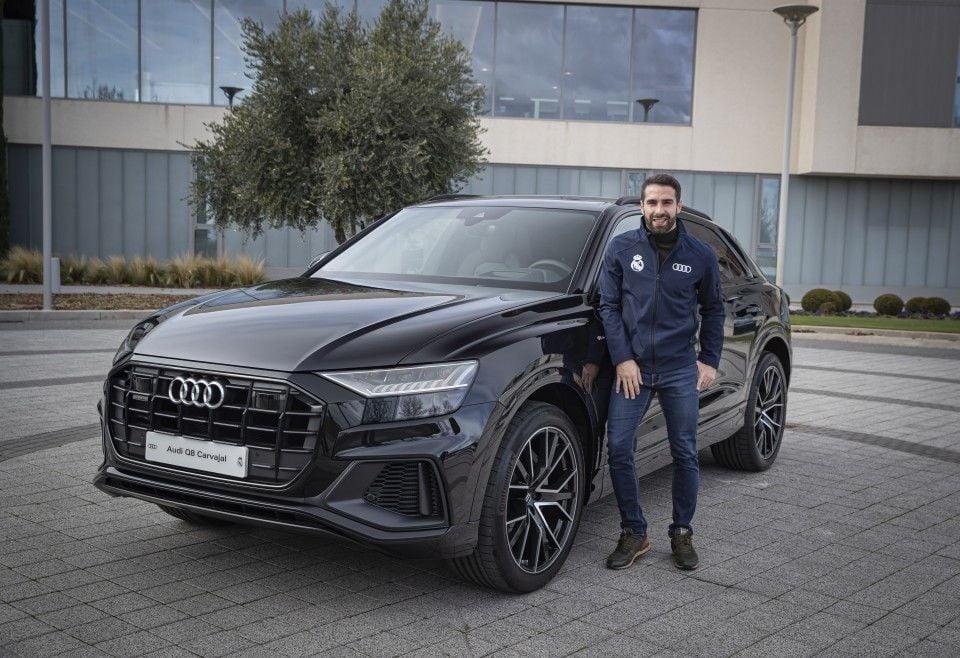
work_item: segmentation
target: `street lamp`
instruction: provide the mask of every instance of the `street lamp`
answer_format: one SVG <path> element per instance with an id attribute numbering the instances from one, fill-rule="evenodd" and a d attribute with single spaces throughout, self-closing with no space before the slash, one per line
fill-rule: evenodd
<path id="1" fill-rule="evenodd" d="M 235 95 L 244 90 L 243 88 L 234 86 L 220 86 L 220 88 L 226 96 L 228 100 L 228 104 L 230 109 L 232 109 L 234 99 Z"/>
<path id="2" fill-rule="evenodd" d="M 644 109 L 644 116 L 643 121 L 647 123 L 648 119 L 649 113 L 653 106 L 659 102 L 659 99 L 655 98 L 645 98 L 641 99 L 637 99 L 636 102 L 642 105 Z"/>
<path id="3" fill-rule="evenodd" d="M 792 126 L 796 64 L 797 38 L 798 31 L 809 16 L 818 11 L 818 7 L 807 5 L 788 5 L 775 8 L 773 11 L 783 18 L 784 22 L 790 30 L 791 34 L 786 103 L 786 113 L 784 129 L 783 163 L 781 173 L 778 220 L 777 225 L 776 282 L 777 286 L 783 286 L 786 239 L 786 229 Z"/>

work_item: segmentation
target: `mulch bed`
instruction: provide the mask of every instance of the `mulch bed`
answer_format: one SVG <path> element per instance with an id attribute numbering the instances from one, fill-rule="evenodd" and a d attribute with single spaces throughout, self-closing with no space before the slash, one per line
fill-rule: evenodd
<path id="1" fill-rule="evenodd" d="M 186 296 L 163 294 L 131 294 L 127 293 L 115 294 L 87 293 L 79 294 L 53 294 L 53 306 L 55 310 L 128 310 L 159 309 L 186 299 Z M 42 294 L 15 293 L 13 294 L 0 294 L 0 310 L 38 310 L 42 308 Z"/>

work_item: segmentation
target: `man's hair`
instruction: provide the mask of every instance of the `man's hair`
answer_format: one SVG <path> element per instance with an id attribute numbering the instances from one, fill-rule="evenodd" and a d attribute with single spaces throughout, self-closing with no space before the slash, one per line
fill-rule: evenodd
<path id="1" fill-rule="evenodd" d="M 650 185 L 657 185 L 670 186 L 675 190 L 676 196 L 676 200 L 679 202 L 681 198 L 681 187 L 679 181 L 674 177 L 668 174 L 661 173 L 648 176 L 643 182 L 641 188 L 641 199 L 645 199 L 645 190 Z"/>

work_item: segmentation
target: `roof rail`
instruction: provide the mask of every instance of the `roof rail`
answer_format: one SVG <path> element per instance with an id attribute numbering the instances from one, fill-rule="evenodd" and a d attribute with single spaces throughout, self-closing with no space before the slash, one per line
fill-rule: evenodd
<path id="1" fill-rule="evenodd" d="M 442 201 L 462 199 L 479 197 L 481 195 L 471 194 L 462 194 L 454 193 L 452 194 L 445 194 L 435 195 L 424 201 L 424 203 Z"/>
<path id="2" fill-rule="evenodd" d="M 622 196 L 616 200 L 615 205 L 642 205 L 642 197 L 632 196 Z"/>

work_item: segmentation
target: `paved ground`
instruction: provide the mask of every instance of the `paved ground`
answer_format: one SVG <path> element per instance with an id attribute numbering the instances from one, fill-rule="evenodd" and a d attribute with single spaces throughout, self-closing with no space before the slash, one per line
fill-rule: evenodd
<path id="1" fill-rule="evenodd" d="M 703 484 L 696 530 L 703 566 L 687 575 L 672 568 L 665 534 L 669 513 L 669 471 L 644 478 L 642 492 L 655 535 L 653 550 L 634 569 L 617 573 L 602 568 L 619 526 L 612 499 L 586 510 L 577 545 L 561 574 L 548 588 L 526 596 L 505 596 L 460 583 L 434 562 L 394 560 L 356 546 L 284 533 L 237 527 L 199 529 L 175 520 L 149 504 L 103 496 L 89 484 L 100 458 L 94 406 L 101 378 L 128 323 L 99 322 L 54 329 L 51 325 L 0 325 L 0 655 L 370 655 L 625 655 L 798 656 L 960 655 L 960 391 L 957 344 L 930 342 L 908 346 L 882 339 L 839 340 L 797 335 L 788 429 L 777 465 L 765 474 L 724 471 L 703 454 Z"/>

